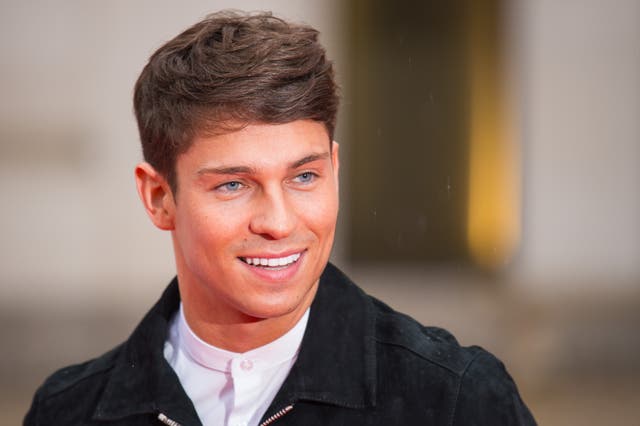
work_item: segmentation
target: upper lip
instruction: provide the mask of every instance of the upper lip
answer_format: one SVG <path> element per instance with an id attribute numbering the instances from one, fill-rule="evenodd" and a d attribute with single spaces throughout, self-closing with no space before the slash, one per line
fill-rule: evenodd
<path id="1" fill-rule="evenodd" d="M 276 254 L 272 253 L 250 254 L 243 255 L 237 256 L 243 258 L 266 258 L 264 259 L 281 258 L 286 257 L 295 254 L 302 254 L 307 249 L 294 249 L 292 250 L 285 251 Z"/>

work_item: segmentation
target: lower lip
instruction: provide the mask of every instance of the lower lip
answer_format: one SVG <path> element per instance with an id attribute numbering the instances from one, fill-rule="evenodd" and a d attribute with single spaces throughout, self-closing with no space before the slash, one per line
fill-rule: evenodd
<path id="1" fill-rule="evenodd" d="M 250 265 L 240 260 L 251 272 L 257 275 L 264 280 L 274 282 L 282 282 L 290 280 L 295 276 L 305 256 L 306 251 L 303 251 L 298 259 L 298 260 L 286 266 L 274 269 Z"/>

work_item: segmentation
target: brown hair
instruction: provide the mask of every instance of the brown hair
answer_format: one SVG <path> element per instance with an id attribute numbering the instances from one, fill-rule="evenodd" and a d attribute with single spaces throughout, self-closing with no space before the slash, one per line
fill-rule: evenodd
<path id="1" fill-rule="evenodd" d="M 187 150 L 197 135 L 231 131 L 250 123 L 282 124 L 301 119 L 310 119 L 325 124 L 329 137 L 333 138 L 338 102 L 337 88 L 332 66 L 318 40 L 318 31 L 308 26 L 289 23 L 268 13 L 250 14 L 226 11 L 210 15 L 165 44 L 153 54 L 136 82 L 134 93 L 134 107 L 139 129 L 144 158 L 167 179 L 174 193 L 177 189 L 175 166 L 177 156 Z"/>

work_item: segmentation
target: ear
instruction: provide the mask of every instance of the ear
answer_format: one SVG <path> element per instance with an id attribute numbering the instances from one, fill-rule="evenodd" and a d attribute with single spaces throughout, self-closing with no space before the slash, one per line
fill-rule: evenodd
<path id="1" fill-rule="evenodd" d="M 145 208 L 148 215 L 157 228 L 164 230 L 173 230 L 175 226 L 175 203 L 172 192 L 165 178 L 159 173 L 148 163 L 142 162 L 135 167 L 135 176 L 138 194 Z"/>
<path id="2" fill-rule="evenodd" d="M 336 187 L 339 188 L 339 145 L 336 141 L 332 141 L 331 156 L 335 182 L 336 183 Z"/>

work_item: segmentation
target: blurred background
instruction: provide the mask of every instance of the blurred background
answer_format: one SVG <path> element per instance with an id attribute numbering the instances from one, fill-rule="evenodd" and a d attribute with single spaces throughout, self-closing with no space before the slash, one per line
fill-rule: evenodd
<path id="1" fill-rule="evenodd" d="M 640 399 L 640 122 L 640 2 L 634 0 L 464 0 L 446 1 L 328 0 L 323 2 L 223 0 L 173 2 L 153 0 L 94 2 L 71 0 L 58 2 L 5 0 L 0 3 L 0 193 L 4 202 L 0 215 L 0 309 L 3 349 L 0 353 L 0 404 L 4 424 L 20 424 L 35 389 L 53 369 L 95 356 L 124 340 L 175 273 L 169 235 L 155 229 L 145 215 L 134 188 L 133 167 L 142 158 L 131 105 L 133 83 L 152 51 L 208 13 L 224 8 L 274 11 L 278 16 L 315 25 L 337 67 L 343 98 L 337 138 L 341 145 L 341 214 L 333 260 L 368 291 L 426 324 L 446 327 L 465 345 L 480 344 L 504 360 L 540 425 L 638 424 Z"/>

